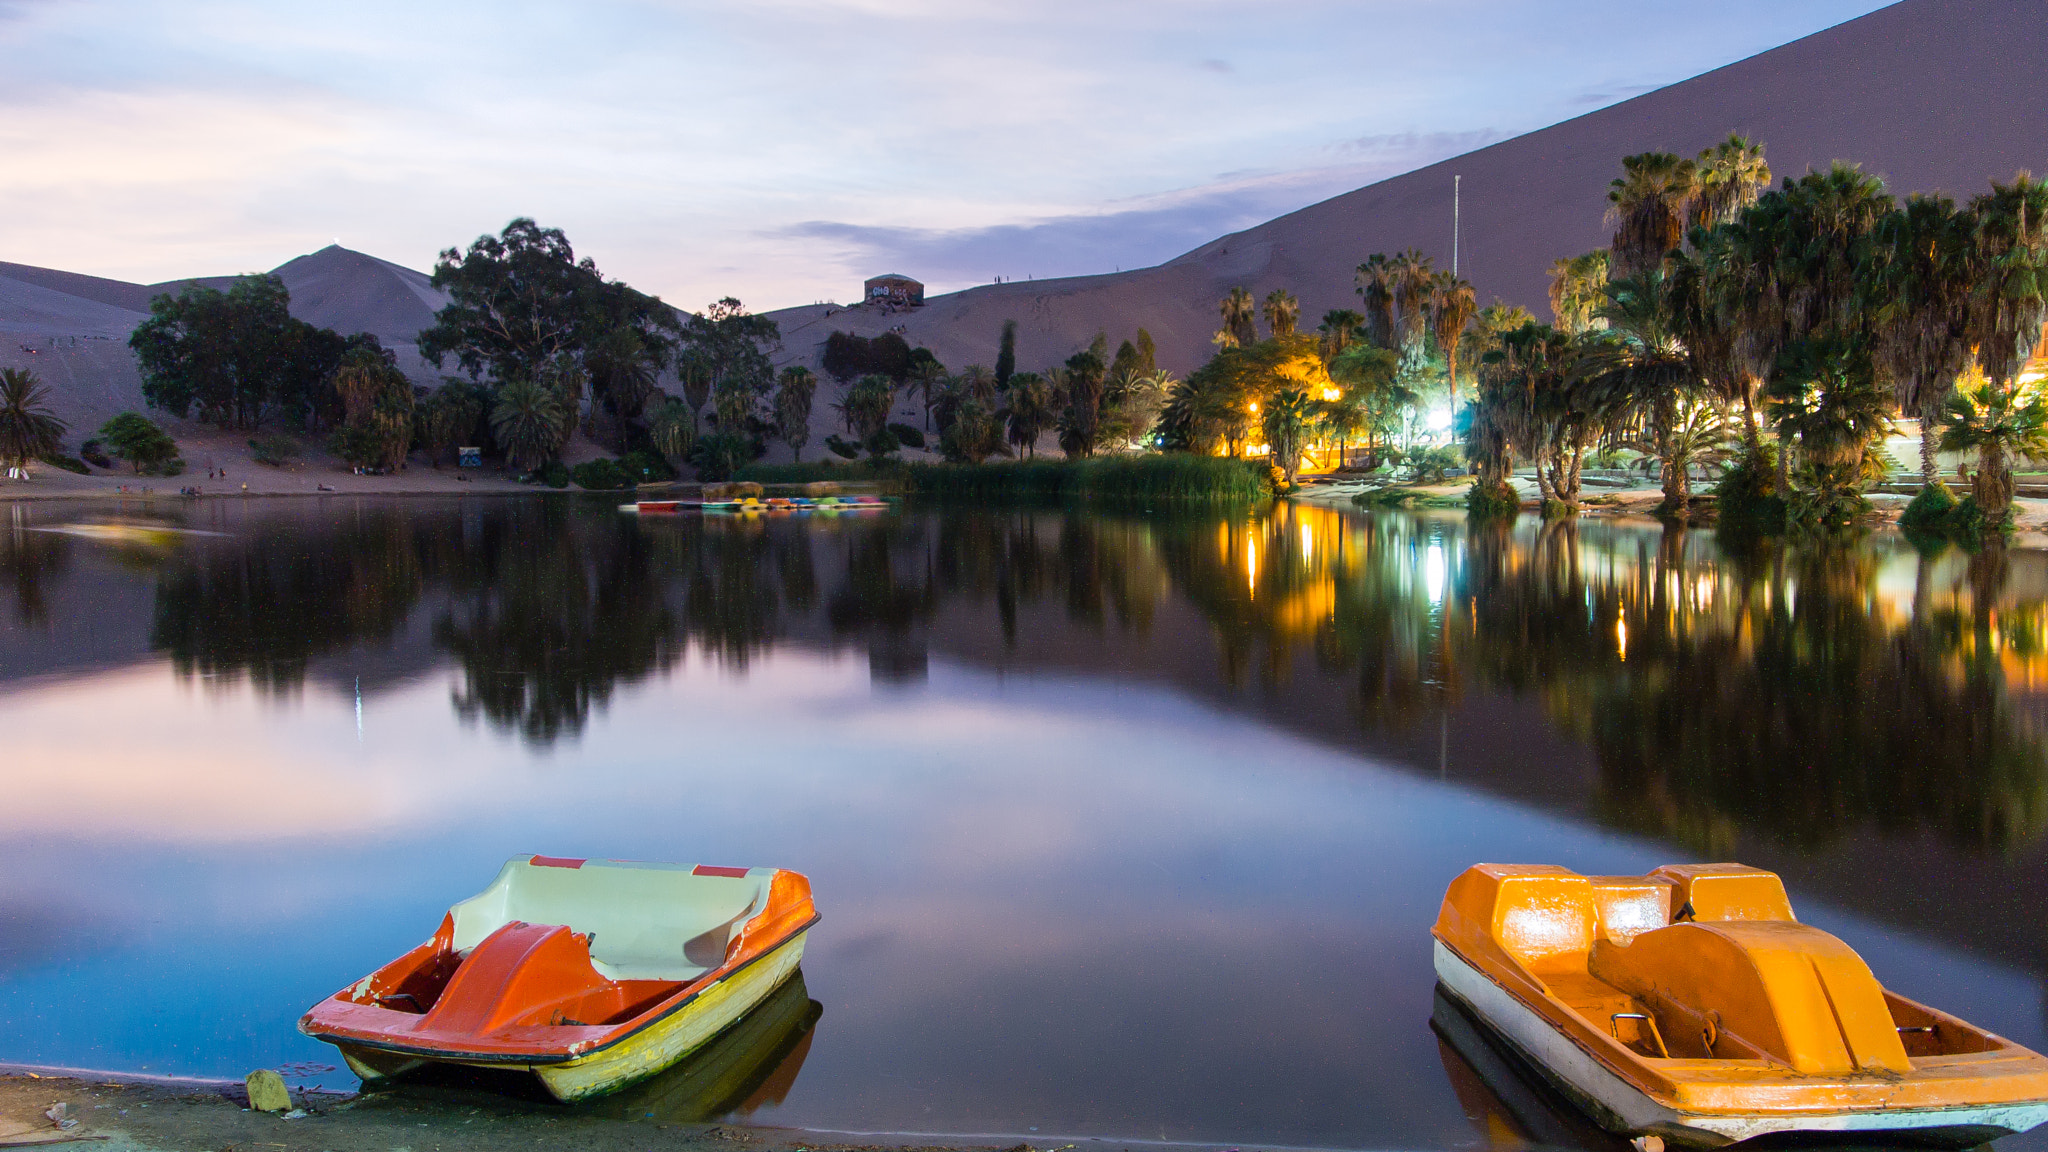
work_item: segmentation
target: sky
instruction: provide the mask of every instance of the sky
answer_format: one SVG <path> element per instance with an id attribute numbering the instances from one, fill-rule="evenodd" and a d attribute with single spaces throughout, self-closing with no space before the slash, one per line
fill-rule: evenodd
<path id="1" fill-rule="evenodd" d="M 906 272 L 939 292 L 992 281 L 1145 267 L 1295 208 L 1687 78 L 1885 6 L 1868 0 L 1311 0 L 1143 2 L 1139 0 L 580 0 L 576 3 L 364 0 L 323 5 L 215 0 L 0 0 L 0 259 L 142 282 L 263 270 L 334 242 L 418 269 L 519 215 L 559 228 L 606 273 L 689 309 L 729 294 L 760 310 L 856 297 L 866 275 Z"/>

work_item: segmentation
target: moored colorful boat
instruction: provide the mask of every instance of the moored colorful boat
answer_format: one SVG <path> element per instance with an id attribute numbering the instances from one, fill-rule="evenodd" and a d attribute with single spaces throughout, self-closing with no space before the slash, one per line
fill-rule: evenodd
<path id="1" fill-rule="evenodd" d="M 2048 1059 L 1994 1034 L 1882 988 L 1856 953 L 1830 934 L 1796 921 L 1777 875 L 1736 864 L 1666 866 L 1641 877 L 1586 877 L 1552 865 L 1480 865 L 1451 883 L 1433 933 L 1440 987 L 1500 1037 L 1517 1056 L 1609 1131 L 1710 1147 L 1773 1133 L 1831 1133 L 1966 1146 L 2033 1128 L 2048 1119 Z"/>
<path id="2" fill-rule="evenodd" d="M 311 1008 L 298 1025 L 303 1033 L 337 1045 L 352 1070 L 367 1081 L 397 1076 L 431 1062 L 531 1071 L 558 1100 L 576 1100 L 616 1091 L 673 1065 L 737 1022 L 795 972 L 816 914 L 807 878 L 785 870 L 564 859 L 535 856 L 509 860 L 488 889 L 452 907 L 430 940 Z"/>

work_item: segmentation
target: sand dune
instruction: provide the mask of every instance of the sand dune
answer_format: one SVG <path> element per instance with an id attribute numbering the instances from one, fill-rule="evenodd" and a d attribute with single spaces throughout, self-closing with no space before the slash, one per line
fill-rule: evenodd
<path id="1" fill-rule="evenodd" d="M 1839 158 L 1859 161 L 1903 192 L 1939 190 L 1963 198 L 2025 167 L 2048 171 L 2048 91 L 2040 87 L 2038 61 L 2048 57 L 2048 5 L 2040 0 L 1910 0 L 1668 88 L 1332 199 L 1214 241 L 1157 267 L 1108 275 L 992 285 L 932 298 L 925 308 L 898 313 L 810 305 L 771 313 L 786 334 L 778 362 L 814 364 L 825 337 L 834 329 L 874 335 L 898 326 L 953 367 L 993 363 L 1001 323 L 1018 320 L 1020 368 L 1054 365 L 1104 330 L 1114 342 L 1145 326 L 1157 341 L 1163 366 L 1185 373 L 1210 353 L 1216 301 L 1233 286 L 1294 291 L 1309 327 L 1326 309 L 1354 306 L 1353 269 L 1368 253 L 1418 247 L 1449 264 L 1452 176 L 1464 178 L 1460 271 L 1475 283 L 1482 303 L 1498 297 L 1544 313 L 1544 273 L 1550 261 L 1604 244 L 1604 193 L 1624 154 L 1655 149 L 1694 153 L 1734 130 L 1766 142 L 1774 169 L 1792 175 Z M 0 262 L 0 365 L 36 365 L 60 391 L 60 412 L 78 426 L 140 403 L 136 373 L 122 343 L 153 294 L 178 284 L 144 286 Z M 441 299 L 419 272 L 336 246 L 290 261 L 276 270 L 292 291 L 294 314 L 335 330 L 377 332 L 423 384 L 436 376 L 411 350 Z M 813 448 L 833 426 L 828 395 L 820 395 Z"/>
<path id="2" fill-rule="evenodd" d="M 1942 191 L 1962 199 L 2023 168 L 2048 172 L 2048 91 L 2039 84 L 2041 59 L 2048 58 L 2048 5 L 2038 0 L 1910 0 L 1721 69 L 1596 112 L 1343 195 L 1217 240 L 1158 267 L 1111 275 L 986 286 L 934 298 L 923 310 L 884 318 L 851 311 L 804 329 L 806 341 L 839 326 L 871 335 L 898 323 L 950 366 L 992 362 L 1002 320 L 1020 323 L 1020 364 L 1036 367 L 1058 361 L 1105 329 L 1114 342 L 1142 325 L 1152 331 L 1166 366 L 1185 372 L 1210 354 L 1216 301 L 1232 287 L 1296 292 L 1309 326 L 1327 309 L 1354 306 L 1353 269 L 1368 253 L 1417 247 L 1449 265 L 1453 175 L 1463 176 L 1461 272 L 1474 283 L 1482 303 L 1498 297 L 1545 314 L 1545 270 L 1551 261 L 1605 244 L 1604 194 L 1624 155 L 1658 148 L 1693 154 L 1734 130 L 1766 142 L 1774 170 L 1793 175 L 1839 158 L 1861 162 L 1901 192 Z M 806 319 L 815 309 L 792 309 L 776 316 Z"/>

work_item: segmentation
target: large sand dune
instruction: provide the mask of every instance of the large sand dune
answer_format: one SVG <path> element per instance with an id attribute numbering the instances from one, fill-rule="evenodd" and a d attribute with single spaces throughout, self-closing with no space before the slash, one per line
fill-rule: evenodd
<path id="1" fill-rule="evenodd" d="M 1693 153 L 1736 130 L 1764 141 L 1777 172 L 1794 175 L 1837 159 L 1858 160 L 1901 192 L 1940 191 L 1963 198 L 2026 167 L 2048 171 L 2048 91 L 2038 82 L 2048 51 L 2048 4 L 2040 0 L 1910 0 L 1671 87 L 1323 202 L 1217 240 L 1159 266 L 1111 275 L 990 285 L 941 296 L 912 312 L 812 306 L 771 313 L 784 327 L 780 363 L 814 363 L 825 336 L 839 328 L 871 336 L 896 327 L 954 367 L 993 362 L 1001 324 L 1018 320 L 1020 368 L 1054 365 L 1103 330 L 1115 341 L 1146 327 L 1157 341 L 1163 366 L 1185 373 L 1210 353 L 1216 301 L 1233 287 L 1293 290 L 1308 326 L 1327 309 L 1354 306 L 1353 269 L 1368 253 L 1415 247 L 1450 263 L 1452 176 L 1463 177 L 1461 270 L 1485 301 L 1502 298 L 1544 314 L 1545 272 L 1550 261 L 1604 244 L 1604 192 L 1623 155 L 1657 148 Z M 78 428 L 140 403 L 138 379 L 123 342 L 154 294 L 179 285 L 144 286 L 0 262 L 0 366 L 27 364 L 58 387 L 60 412 Z M 420 272 L 334 246 L 280 266 L 297 316 L 341 332 L 377 332 L 423 384 L 435 377 L 412 349 L 441 299 Z M 832 428 L 829 396 L 820 398 L 813 446 Z"/>
<path id="2" fill-rule="evenodd" d="M 2023 168 L 2048 172 L 2048 89 L 2040 83 L 2048 49 L 2048 4 L 2038 0 L 1908 0 L 1899 4 L 1679 84 L 1325 201 L 1210 243 L 1158 267 L 1110 275 L 985 286 L 936 298 L 916 312 L 883 317 L 859 308 L 801 328 L 801 340 L 817 342 L 837 326 L 871 335 L 898 324 L 950 366 L 992 362 L 1002 321 L 1020 322 L 1020 364 L 1035 367 L 1057 362 L 1105 330 L 1114 342 L 1144 325 L 1157 340 L 1163 365 L 1184 373 L 1210 354 L 1218 299 L 1239 284 L 1259 295 L 1283 287 L 1299 296 L 1305 327 L 1330 308 L 1354 307 L 1353 270 L 1368 253 L 1416 247 L 1450 265 L 1453 175 L 1463 177 L 1460 272 L 1474 283 L 1482 303 L 1504 298 L 1546 316 L 1546 269 L 1554 259 L 1605 245 L 1604 194 L 1624 155 L 1653 149 L 1693 154 L 1736 130 L 1764 142 L 1775 171 L 1795 175 L 1838 159 L 1858 161 L 1902 192 L 1940 191 L 1962 199 Z M 796 329 L 820 310 L 807 307 L 776 314 Z M 1588 52 L 1596 52 L 1597 29 L 1588 29 Z"/>

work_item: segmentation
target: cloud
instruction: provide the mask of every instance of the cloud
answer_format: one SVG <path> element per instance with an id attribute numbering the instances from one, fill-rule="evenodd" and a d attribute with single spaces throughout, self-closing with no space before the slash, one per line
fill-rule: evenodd
<path id="1" fill-rule="evenodd" d="M 816 220 L 770 231 L 770 239 L 823 245 L 847 267 L 912 269 L 936 292 L 989 282 L 996 276 L 1041 279 L 1127 270 L 1159 264 L 1226 234 L 1247 228 L 1320 200 L 1503 139 L 1506 134 L 1491 128 L 1455 133 L 1397 133 L 1362 136 L 1332 144 L 1323 153 L 1344 162 L 1291 172 L 1229 174 L 1205 186 L 1133 200 L 1103 212 L 1075 213 L 978 227 L 926 228 Z"/>
<path id="2" fill-rule="evenodd" d="M 1226 60 L 1215 58 L 1201 60 L 1196 67 L 1204 71 L 1227 74 L 1234 71 L 1232 65 Z"/>

